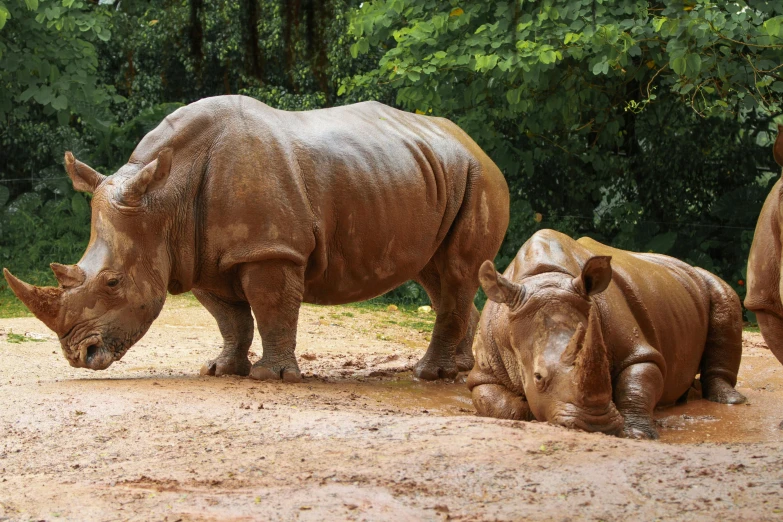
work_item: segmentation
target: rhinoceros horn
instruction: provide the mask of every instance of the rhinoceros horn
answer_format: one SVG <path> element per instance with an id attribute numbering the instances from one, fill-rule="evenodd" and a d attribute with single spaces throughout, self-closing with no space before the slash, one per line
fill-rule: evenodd
<path id="1" fill-rule="evenodd" d="M 20 280 L 11 274 L 5 267 L 3 270 L 5 278 L 14 293 L 36 317 L 46 324 L 50 329 L 55 330 L 56 322 L 64 289 L 55 287 L 39 287 L 31 285 Z"/>
<path id="2" fill-rule="evenodd" d="M 773 149 L 773 155 L 778 165 L 783 166 L 783 125 L 778 124 L 778 133 Z"/>
<path id="3" fill-rule="evenodd" d="M 162 180 L 169 174 L 171 167 L 173 152 L 171 148 L 164 148 L 159 153 L 157 158 L 148 164 L 139 172 L 126 181 L 121 193 L 121 199 L 123 203 L 128 206 L 140 206 L 142 198 L 152 184 Z"/>
<path id="4" fill-rule="evenodd" d="M 602 334 L 599 313 L 593 304 L 588 316 L 588 325 L 584 334 L 584 341 L 575 358 L 574 367 L 575 383 L 583 395 L 582 399 L 586 406 L 593 406 L 607 403 L 611 399 L 612 393 L 610 363 Z M 578 328 L 576 336 L 581 333 Z"/>
<path id="5" fill-rule="evenodd" d="M 86 280 L 86 275 L 82 269 L 77 265 L 64 265 L 57 263 L 51 263 L 50 266 L 62 288 L 73 288 L 81 285 Z"/>
<path id="6" fill-rule="evenodd" d="M 107 177 L 99 173 L 87 165 L 74 158 L 72 153 L 69 151 L 65 153 L 65 165 L 66 169 L 76 191 L 94 193 L 98 187 Z"/>

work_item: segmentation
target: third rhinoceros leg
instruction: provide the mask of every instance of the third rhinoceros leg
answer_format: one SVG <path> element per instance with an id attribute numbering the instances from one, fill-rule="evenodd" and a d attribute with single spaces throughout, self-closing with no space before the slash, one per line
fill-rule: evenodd
<path id="1" fill-rule="evenodd" d="M 711 305 L 708 334 L 700 365 L 700 378 L 704 398 L 714 402 L 729 404 L 738 404 L 746 402 L 746 398 L 735 389 L 742 352 L 742 313 L 738 297 L 728 285 L 722 281 L 710 280 Z"/>
<path id="2" fill-rule="evenodd" d="M 255 316 L 262 340 L 263 352 L 261 360 L 254 364 L 250 372 L 251 377 L 259 380 L 282 379 L 287 382 L 301 382 L 302 378 L 295 355 L 298 316 L 304 290 L 304 268 L 289 261 L 279 260 L 261 262 L 243 265 L 239 271 L 242 288 Z"/>
<path id="3" fill-rule="evenodd" d="M 459 371 L 468 371 L 473 368 L 474 360 L 472 347 L 480 315 L 477 309 L 473 304 L 469 320 L 467 332 L 458 345 L 456 351 L 456 363 Z M 422 285 L 427 293 L 432 305 L 433 309 L 437 314 L 440 308 L 441 296 L 441 280 L 434 263 L 430 262 L 425 268 L 417 277 L 415 281 Z"/>
<path id="4" fill-rule="evenodd" d="M 201 374 L 214 376 L 227 375 L 240 375 L 245 376 L 249 374 L 251 366 L 247 356 L 253 337 L 253 320 L 250 307 L 246 302 L 228 302 L 210 293 L 201 290 L 193 289 L 192 292 L 199 301 L 213 316 L 217 322 L 224 342 L 222 351 L 218 357 L 205 363 L 201 370 Z"/>
<path id="5" fill-rule="evenodd" d="M 616 407 L 624 419 L 624 435 L 631 438 L 638 438 L 657 439 L 659 435 L 653 419 L 653 409 L 662 395 L 664 384 L 664 379 L 659 367 L 651 362 L 645 362 L 630 365 L 621 372 L 615 380 L 613 394 Z"/>
<path id="6" fill-rule="evenodd" d="M 460 369 L 457 363 L 458 349 L 465 338 L 470 334 L 470 340 L 472 345 L 471 323 L 474 317 L 471 312 L 474 306 L 472 301 L 479 284 L 470 277 L 474 267 L 466 267 L 458 260 L 452 259 L 447 267 L 442 263 L 437 263 L 438 274 L 440 281 L 440 297 L 436 306 L 437 315 L 429 346 L 424 356 L 415 366 L 414 373 L 417 377 L 428 380 L 443 378 L 452 379 L 456 377 Z M 463 365 L 469 363 L 463 357 Z"/>

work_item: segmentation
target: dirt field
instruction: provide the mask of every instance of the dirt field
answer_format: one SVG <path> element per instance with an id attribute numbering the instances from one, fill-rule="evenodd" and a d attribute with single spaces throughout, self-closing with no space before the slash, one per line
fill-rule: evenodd
<path id="1" fill-rule="evenodd" d="M 747 334 L 739 388 L 749 397 L 749 405 L 727 406 L 697 401 L 658 413 L 662 442 L 632 441 L 545 425 L 477 418 L 463 383 L 424 383 L 412 381 L 409 369 L 425 350 L 427 320 L 397 311 L 305 306 L 301 314 L 298 353 L 306 382 L 296 385 L 197 376 L 201 364 L 219 351 L 220 335 L 209 314 L 186 298 L 171 299 L 150 332 L 119 362 L 101 373 L 69 368 L 52 333 L 34 318 L 0 319 L 0 520 L 447 520 L 783 520 L 783 397 L 783 368 L 765 348 L 758 334 Z M 257 338 L 253 350 L 261 353 Z"/>

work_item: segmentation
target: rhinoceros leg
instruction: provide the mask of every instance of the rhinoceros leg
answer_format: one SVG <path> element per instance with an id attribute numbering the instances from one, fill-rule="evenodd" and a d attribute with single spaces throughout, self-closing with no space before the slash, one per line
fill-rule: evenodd
<path id="1" fill-rule="evenodd" d="M 615 405 L 624 419 L 624 433 L 626 437 L 633 438 L 658 439 L 659 435 L 653 419 L 653 411 L 663 392 L 664 384 L 664 378 L 658 366 L 650 361 L 631 365 L 621 372 L 615 381 L 613 394 Z"/>
<path id="2" fill-rule="evenodd" d="M 742 348 L 742 314 L 739 299 L 732 289 L 725 283 L 711 275 L 709 281 L 711 300 L 711 308 L 708 334 L 700 366 L 700 379 L 704 398 L 714 402 L 729 404 L 742 404 L 747 400 L 743 395 L 734 389 L 741 360 Z"/>
<path id="3" fill-rule="evenodd" d="M 437 265 L 441 283 L 440 294 L 440 301 L 437 305 L 437 314 L 429 346 L 426 353 L 414 368 L 414 374 L 421 379 L 432 380 L 443 378 L 454 379 L 460 371 L 457 362 L 457 349 L 469 333 L 472 316 L 471 312 L 474 307 L 472 300 L 478 287 L 478 282 L 468 275 L 473 270 L 467 269 L 457 271 L 461 264 L 459 260 L 452 259 L 450 268 L 445 268 L 442 263 Z M 466 356 L 462 362 L 467 366 Z M 479 267 L 475 267 L 476 274 Z"/>
<path id="4" fill-rule="evenodd" d="M 783 319 L 777 315 L 769 312 L 761 311 L 756 312 L 757 319 L 762 335 L 767 346 L 779 361 L 783 364 Z"/>
<path id="5" fill-rule="evenodd" d="M 302 378 L 295 356 L 295 352 L 298 317 L 304 291 L 304 268 L 289 261 L 277 260 L 268 261 L 244 265 L 240 269 L 240 278 L 243 290 L 255 316 L 262 341 L 263 350 L 262 359 L 251 366 L 250 377 L 258 380 L 281 379 L 287 382 L 301 382 Z"/>
<path id="6" fill-rule="evenodd" d="M 214 376 L 229 375 L 240 375 L 245 376 L 249 374 L 251 366 L 247 355 L 252 342 L 254 325 L 250 307 L 247 302 L 228 302 L 210 293 L 201 290 L 193 289 L 193 294 L 199 301 L 213 316 L 216 320 L 224 341 L 223 349 L 218 357 L 205 363 L 201 370 L 201 374 Z"/>
<path id="7" fill-rule="evenodd" d="M 477 308 L 473 305 L 468 326 L 468 331 L 462 339 L 456 349 L 456 362 L 458 371 L 468 371 L 473 368 L 474 360 L 472 348 L 477 326 L 480 316 Z M 422 285 L 429 297 L 434 311 L 438 313 L 440 308 L 441 296 L 441 280 L 434 263 L 429 263 L 425 268 L 418 276 L 415 281 Z"/>

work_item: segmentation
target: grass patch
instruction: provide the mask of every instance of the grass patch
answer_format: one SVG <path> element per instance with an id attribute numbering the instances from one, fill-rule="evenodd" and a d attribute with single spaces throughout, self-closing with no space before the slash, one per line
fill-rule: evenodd
<path id="1" fill-rule="evenodd" d="M 17 344 L 24 342 L 44 342 L 45 339 L 40 339 L 27 336 L 23 334 L 16 334 L 11 331 L 7 335 L 7 342 Z"/>
<path id="2" fill-rule="evenodd" d="M 744 332 L 759 333 L 760 333 L 760 329 L 757 324 L 752 326 L 745 326 L 743 329 Z"/>
<path id="3" fill-rule="evenodd" d="M 9 289 L 6 288 L 0 291 L 0 318 L 6 318 L 29 317 L 33 315 L 13 294 Z"/>
<path id="4" fill-rule="evenodd" d="M 431 332 L 434 326 L 434 318 L 430 320 L 425 319 L 423 320 L 418 320 L 414 319 L 401 321 L 397 324 L 400 326 L 416 330 L 422 333 L 426 333 Z"/>

